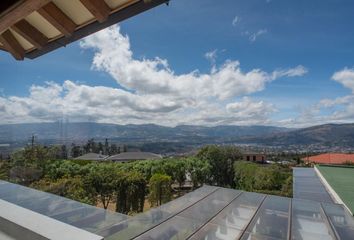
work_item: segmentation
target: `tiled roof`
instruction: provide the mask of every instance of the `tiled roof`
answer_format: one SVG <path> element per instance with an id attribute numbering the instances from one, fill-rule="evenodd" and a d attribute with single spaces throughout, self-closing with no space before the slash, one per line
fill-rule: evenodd
<path id="1" fill-rule="evenodd" d="M 327 153 L 325 154 L 321 154 L 304 158 L 302 159 L 306 162 L 320 163 L 327 164 L 342 164 L 347 162 L 351 162 L 354 163 L 354 154 L 335 153 Z"/>

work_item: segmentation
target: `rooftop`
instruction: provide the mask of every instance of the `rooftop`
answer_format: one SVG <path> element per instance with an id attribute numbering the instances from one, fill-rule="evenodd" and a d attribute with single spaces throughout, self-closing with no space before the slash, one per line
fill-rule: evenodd
<path id="1" fill-rule="evenodd" d="M 89 153 L 85 154 L 74 159 L 79 160 L 89 160 L 96 161 L 105 160 L 108 156 L 100 154 L 94 153 Z"/>
<path id="2" fill-rule="evenodd" d="M 343 164 L 349 162 L 350 162 L 354 163 L 354 154 L 334 153 L 324 153 L 326 154 L 321 154 L 304 158 L 303 157 L 303 161 L 308 162 L 310 162 L 322 164 Z"/>
<path id="3" fill-rule="evenodd" d="M 352 214 L 354 214 L 354 167 L 331 166 L 320 165 L 316 167 L 321 175 L 324 179 L 325 184 L 326 184 L 328 189 L 333 192 L 333 195 L 337 198 L 336 201 L 345 205 Z"/>
<path id="4" fill-rule="evenodd" d="M 161 155 L 148 152 L 122 152 L 122 153 L 108 157 L 106 160 L 117 161 L 130 161 L 139 160 L 156 159 L 161 159 L 162 157 Z"/>
<path id="5" fill-rule="evenodd" d="M 338 204 L 322 203 L 306 200 L 294 199 L 209 186 L 202 187 L 175 200 L 144 213 L 131 217 L 107 211 L 56 196 L 6 182 L 0 182 L 0 198 L 6 201 L 56 219 L 111 240 L 119 239 L 235 239 L 350 239 L 354 234 L 354 219 L 343 206 Z M 0 210 L 0 215 L 4 214 Z M 2 229 L 0 224 L 0 234 Z"/>
<path id="6" fill-rule="evenodd" d="M 293 197 L 295 198 L 308 200 L 319 201 L 329 203 L 334 203 L 330 195 L 323 184 L 313 168 L 303 168 L 297 167 L 293 169 Z"/>

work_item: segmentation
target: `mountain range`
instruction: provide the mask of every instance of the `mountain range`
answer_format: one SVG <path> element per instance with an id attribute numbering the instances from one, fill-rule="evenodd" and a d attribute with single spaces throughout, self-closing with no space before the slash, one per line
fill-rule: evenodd
<path id="1" fill-rule="evenodd" d="M 183 142 L 196 144 L 215 143 L 234 143 L 259 144 L 273 146 L 321 144 L 327 146 L 349 146 L 354 147 L 354 124 L 329 124 L 297 129 L 268 126 L 219 126 L 211 127 L 201 126 L 183 125 L 172 127 L 161 126 L 152 124 L 140 125 L 123 125 L 96 123 L 87 122 L 75 123 L 51 122 L 53 123 L 37 123 L 15 124 L 0 125 L 0 143 L 28 142 L 33 134 L 39 142 L 64 142 L 86 141 L 91 138 L 98 140 L 108 139 L 119 142 L 142 143 L 164 142 L 177 143 Z"/>

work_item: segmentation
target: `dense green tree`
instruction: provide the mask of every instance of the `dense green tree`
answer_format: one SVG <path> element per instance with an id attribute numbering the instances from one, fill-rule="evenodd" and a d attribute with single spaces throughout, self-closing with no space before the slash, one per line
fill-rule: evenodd
<path id="1" fill-rule="evenodd" d="M 290 192 L 292 191 L 292 175 L 291 169 L 282 166 L 277 164 L 273 165 L 262 165 L 254 163 L 241 161 L 234 164 L 235 174 L 235 182 L 236 188 L 241 190 L 261 192 L 271 194 L 281 195 L 286 196 L 290 196 Z"/>
<path id="2" fill-rule="evenodd" d="M 72 158 L 76 158 L 84 154 L 83 153 L 83 152 L 80 146 L 78 146 L 73 143 L 71 147 L 71 156 Z"/>
<path id="3" fill-rule="evenodd" d="M 225 186 L 225 187 L 229 186 L 234 187 L 234 168 L 233 166 L 234 162 L 242 159 L 242 155 L 239 149 L 233 146 L 223 146 L 209 145 L 201 148 L 197 155 L 197 157 L 204 161 L 206 161 L 210 164 L 211 170 L 211 174 L 209 180 L 211 184 L 215 184 L 219 186 Z"/>
<path id="4" fill-rule="evenodd" d="M 293 176 L 291 175 L 289 175 L 287 179 L 285 181 L 282 186 L 281 193 L 281 195 L 288 197 L 292 197 L 293 195 Z"/>
<path id="5" fill-rule="evenodd" d="M 135 172 L 130 172 L 128 173 L 120 173 L 121 175 L 120 181 L 117 182 L 117 192 L 116 211 L 126 214 L 132 212 L 142 212 L 144 208 L 145 197 L 146 189 L 146 182 L 144 177 L 142 174 Z"/>
<path id="6" fill-rule="evenodd" d="M 91 171 L 84 177 L 84 181 L 87 192 L 90 192 L 93 196 L 97 196 L 97 200 L 101 200 L 100 201 L 106 210 L 108 206 L 111 201 L 112 201 L 115 194 L 116 188 L 120 179 L 118 178 L 120 177 L 116 169 L 113 164 L 96 164 L 91 167 Z"/>
<path id="7" fill-rule="evenodd" d="M 81 202 L 89 204 L 95 204 L 96 200 L 94 196 L 85 190 L 83 182 L 80 177 L 69 178 L 65 177 L 59 179 L 53 180 L 48 178 L 44 178 L 38 181 L 31 184 L 31 187 L 35 188 L 39 190 L 52 193 L 61 196 Z"/>
<path id="8" fill-rule="evenodd" d="M 8 180 L 9 178 L 10 166 L 9 162 L 4 160 L 0 160 L 0 180 Z"/>
<path id="9" fill-rule="evenodd" d="M 86 170 L 85 173 L 89 171 L 78 164 L 68 160 L 59 161 L 58 159 L 58 161 L 54 161 L 48 164 L 46 168 L 45 175 L 49 178 L 54 180 L 59 179 L 65 177 L 72 177 L 80 175 L 84 175 L 83 171 Z"/>
<path id="10" fill-rule="evenodd" d="M 152 206 L 158 206 L 171 200 L 172 195 L 172 191 L 171 186 L 172 180 L 170 176 L 162 174 L 154 174 L 151 178 L 149 182 L 150 193 L 149 194 L 149 200 Z"/>
<path id="11" fill-rule="evenodd" d="M 248 191 L 253 191 L 254 189 L 254 183 L 255 179 L 254 176 L 258 168 L 257 164 L 252 163 L 248 162 L 240 161 L 234 163 L 234 167 L 235 175 L 234 174 L 235 185 L 237 189 Z"/>
<path id="12" fill-rule="evenodd" d="M 204 183 L 208 182 L 208 180 L 210 176 L 211 171 L 211 167 L 209 163 L 207 161 L 203 161 L 198 158 L 194 157 L 191 157 L 186 159 L 186 170 L 190 177 L 192 182 L 193 188 L 193 189 Z"/>

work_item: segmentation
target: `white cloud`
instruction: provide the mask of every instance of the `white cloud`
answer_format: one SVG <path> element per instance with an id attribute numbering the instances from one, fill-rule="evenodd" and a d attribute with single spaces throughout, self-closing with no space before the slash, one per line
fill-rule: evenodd
<path id="1" fill-rule="evenodd" d="M 345 68 L 342 70 L 334 73 L 332 77 L 333 80 L 336 81 L 340 83 L 344 86 L 352 90 L 353 94 L 354 92 L 354 68 L 350 69 L 349 68 Z"/>
<path id="2" fill-rule="evenodd" d="M 336 72 L 332 76 L 332 80 L 336 81 L 353 92 L 349 95 L 342 96 L 332 99 L 327 98 L 321 100 L 316 104 L 314 104 L 305 108 L 301 111 L 299 116 L 293 119 L 292 120 L 291 125 L 305 126 L 326 123 L 330 122 L 335 123 L 345 123 L 354 121 L 354 69 L 346 68 Z"/>
<path id="3" fill-rule="evenodd" d="M 239 23 L 241 19 L 237 16 L 235 16 L 232 21 L 232 25 L 235 26 Z"/>
<path id="4" fill-rule="evenodd" d="M 205 55 L 204 55 L 207 60 L 211 62 L 212 65 L 215 65 L 216 61 L 217 55 L 218 50 L 216 48 L 215 50 L 205 53 Z"/>
<path id="5" fill-rule="evenodd" d="M 251 42 L 255 42 L 257 39 L 259 37 L 266 34 L 267 32 L 268 34 L 268 30 L 266 29 L 261 29 L 256 32 L 251 34 L 250 33 L 249 39 Z"/>
<path id="6" fill-rule="evenodd" d="M 91 69 L 107 72 L 123 89 L 117 87 L 89 86 L 68 80 L 61 84 L 48 82 L 44 87 L 35 85 L 30 88 L 28 97 L 0 97 L 0 113 L 3 117 L 1 122 L 25 122 L 54 121 L 60 118 L 65 117 L 73 121 L 84 121 L 88 119 L 100 122 L 106 122 L 122 124 L 133 123 L 153 123 L 165 125 L 190 124 L 204 124 L 208 125 L 223 124 L 268 124 L 270 115 L 276 108 L 271 104 L 261 101 L 254 101 L 246 95 L 264 90 L 267 84 L 281 77 L 292 77 L 304 75 L 307 71 L 304 67 L 300 66 L 290 69 L 280 69 L 269 73 L 256 68 L 247 72 L 241 70 L 240 63 L 235 60 L 228 60 L 219 66 L 214 65 L 217 53 L 215 49 L 204 56 L 214 63 L 209 73 L 202 73 L 197 70 L 182 74 L 176 74 L 169 65 L 167 60 L 156 57 L 152 59 L 134 59 L 128 36 L 121 34 L 119 27 L 114 26 L 86 38 L 79 43 L 82 48 L 93 50 L 94 55 Z M 242 97 L 241 102 L 236 100 Z"/>
<path id="7" fill-rule="evenodd" d="M 273 78 L 275 79 L 277 78 L 286 76 L 287 77 L 298 77 L 303 76 L 308 73 L 308 69 L 301 65 L 298 66 L 294 68 L 289 69 L 285 69 L 277 70 L 273 72 Z"/>
<path id="8" fill-rule="evenodd" d="M 263 101 L 254 101 L 252 100 L 248 97 L 244 97 L 243 96 L 242 101 L 230 103 L 226 105 L 226 108 L 228 112 L 233 114 L 234 118 L 236 116 L 241 119 L 243 118 L 248 119 L 261 119 L 266 120 L 268 116 L 272 113 L 277 111 L 274 105 Z"/>

